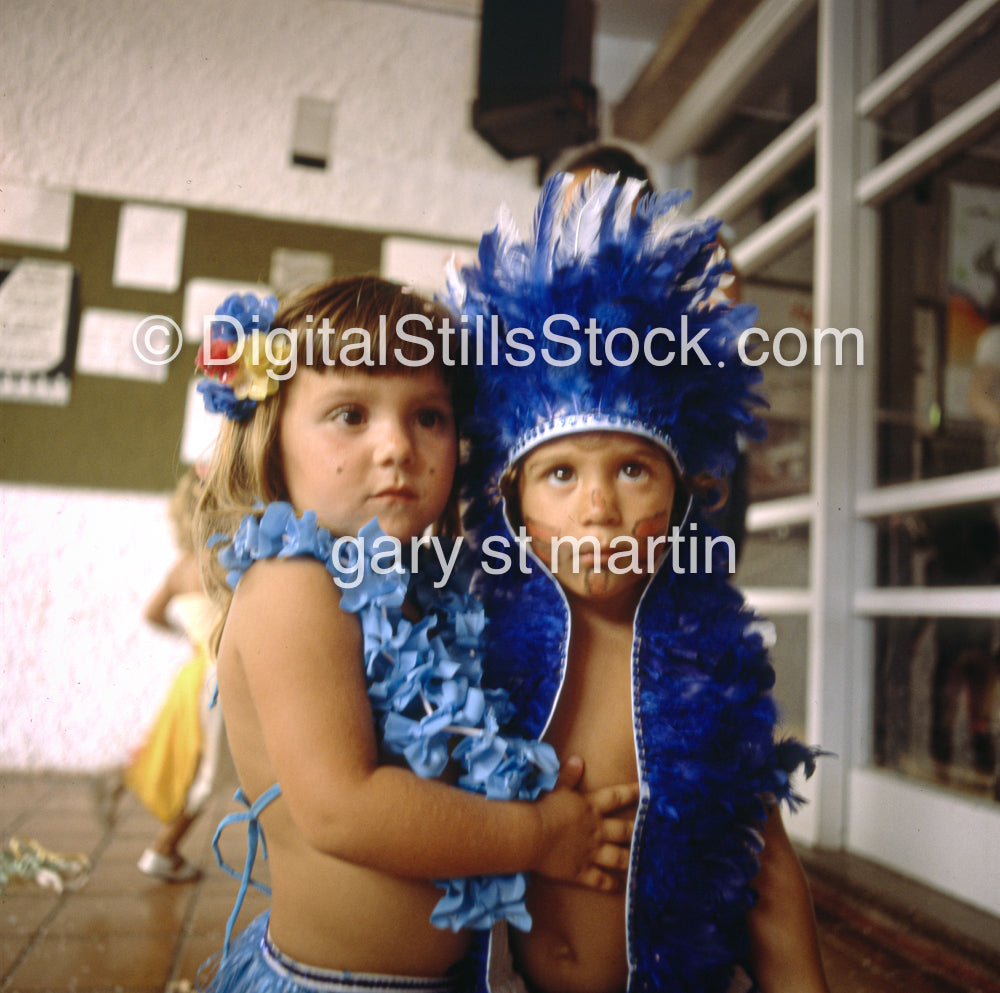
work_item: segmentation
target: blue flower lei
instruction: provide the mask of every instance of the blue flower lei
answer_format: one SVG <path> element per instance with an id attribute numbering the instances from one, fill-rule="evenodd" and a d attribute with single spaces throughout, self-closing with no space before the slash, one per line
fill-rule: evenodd
<path id="1" fill-rule="evenodd" d="M 259 514 L 246 515 L 232 537 L 217 534 L 211 544 L 227 543 L 217 553 L 232 588 L 255 560 L 309 555 L 321 561 L 342 588 L 341 609 L 357 614 L 362 627 L 367 690 L 381 741 L 390 752 L 404 757 L 414 773 L 426 778 L 438 777 L 452 760 L 462 769 L 458 784 L 464 789 L 500 800 L 532 800 L 555 785 L 560 764 L 551 745 L 503 733 L 514 712 L 506 691 L 483 688 L 481 636 L 487 626 L 482 604 L 472 596 L 446 590 L 440 594 L 433 615 L 414 622 L 403 616 L 402 609 L 411 574 L 400 563 L 389 570 L 372 568 L 372 558 L 382 541 L 392 541 L 373 520 L 360 530 L 357 542 L 336 541 L 311 510 L 298 517 L 290 503 L 274 501 Z M 532 926 L 525 904 L 526 874 L 466 877 L 436 882 L 445 892 L 430 916 L 436 927 L 487 929 L 502 918 L 523 931 Z"/>

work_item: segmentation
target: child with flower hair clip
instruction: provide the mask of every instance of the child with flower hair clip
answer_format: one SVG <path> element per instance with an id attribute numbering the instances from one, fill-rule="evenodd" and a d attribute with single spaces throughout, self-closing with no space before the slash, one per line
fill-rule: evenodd
<path id="1" fill-rule="evenodd" d="M 199 363 L 211 377 L 201 385 L 209 406 L 225 414 L 199 509 L 199 531 L 218 554 L 218 565 L 205 579 L 223 617 L 214 639 L 221 706 L 247 812 L 224 820 L 247 823 L 248 854 L 221 964 L 209 987 L 211 991 L 457 990 L 470 927 L 486 927 L 499 918 L 526 927 L 525 870 L 596 888 L 614 887 L 631 826 L 618 812 L 635 801 L 631 785 L 582 794 L 571 789 L 582 772 L 578 759 L 568 761 L 561 781 L 549 746 L 506 734 L 507 694 L 481 688 L 478 640 L 483 615 L 476 604 L 445 589 L 436 591 L 436 611 L 423 618 L 413 609 L 405 567 L 378 565 L 375 557 L 415 538 L 448 514 L 458 448 L 454 404 L 459 384 L 431 347 L 446 312 L 384 280 L 357 276 L 323 284 L 277 307 L 251 296 L 227 300 Z M 229 946 L 229 936 L 264 833 L 270 872 L 270 907 Z M 366 331 L 385 365 L 350 361 L 359 330 Z M 288 348 L 253 349 L 251 339 L 274 333 Z M 433 777 L 458 778 L 459 788 Z"/>
<path id="2" fill-rule="evenodd" d="M 527 902 L 537 924 L 530 932 L 509 934 L 499 925 L 480 954 L 481 990 L 543 993 L 747 993 L 827 993 L 807 884 L 778 812 L 778 802 L 798 803 L 789 776 L 799 765 L 811 773 L 816 750 L 775 738 L 777 714 L 770 693 L 774 676 L 755 616 L 729 582 L 725 544 L 698 516 L 736 460 L 738 436 L 759 437 L 757 369 L 741 359 L 740 334 L 754 323 L 754 308 L 730 303 L 717 289 L 727 267 L 716 250 L 718 223 L 683 217 L 679 191 L 646 195 L 639 181 L 595 174 L 573 195 L 571 175 L 559 174 L 545 184 L 536 212 L 533 237 L 523 241 L 507 215 L 481 240 L 477 262 L 450 276 L 447 302 L 466 327 L 496 326 L 496 358 L 475 366 L 474 410 L 468 419 L 467 522 L 484 566 L 475 582 L 487 609 L 486 681 L 510 691 L 520 734 L 550 742 L 560 755 L 580 754 L 588 789 L 628 779 L 641 785 L 626 885 L 614 892 L 591 891 L 533 876 Z M 514 545 L 528 550 L 522 570 Z"/>

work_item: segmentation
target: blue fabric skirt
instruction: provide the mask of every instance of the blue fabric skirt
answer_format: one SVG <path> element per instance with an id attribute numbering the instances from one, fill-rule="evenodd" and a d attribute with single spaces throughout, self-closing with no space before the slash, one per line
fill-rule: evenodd
<path id="1" fill-rule="evenodd" d="M 218 957 L 210 958 L 199 970 L 196 988 L 211 993 L 460 993 L 460 983 L 450 978 L 398 977 L 378 974 L 347 972 L 313 967 L 292 959 L 275 947 L 268 934 L 269 915 L 266 911 L 259 916 L 236 938 L 228 954 L 212 976 Z"/>

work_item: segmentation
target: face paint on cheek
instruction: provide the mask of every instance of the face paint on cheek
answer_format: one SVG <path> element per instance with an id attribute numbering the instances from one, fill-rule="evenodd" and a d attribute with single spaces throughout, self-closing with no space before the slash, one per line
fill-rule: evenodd
<path id="1" fill-rule="evenodd" d="M 532 517 L 525 516 L 523 521 L 526 532 L 531 536 L 533 542 L 537 541 L 550 544 L 552 539 L 558 535 L 559 531 L 556 526 L 541 521 Z"/>
<path id="2" fill-rule="evenodd" d="M 640 541 L 644 541 L 648 538 L 666 533 L 670 517 L 670 509 L 655 511 L 652 515 L 637 521 L 633 529 L 633 537 Z"/>
<path id="3" fill-rule="evenodd" d="M 523 519 L 523 528 L 530 541 L 530 548 L 542 563 L 551 569 L 553 565 L 551 557 L 552 551 L 552 540 L 557 534 L 556 529 L 551 526 L 534 518 L 526 516 Z"/>

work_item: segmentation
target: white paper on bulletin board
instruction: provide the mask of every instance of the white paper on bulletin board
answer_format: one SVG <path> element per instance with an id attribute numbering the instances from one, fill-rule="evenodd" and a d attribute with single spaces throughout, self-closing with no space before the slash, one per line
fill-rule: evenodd
<path id="1" fill-rule="evenodd" d="M 49 249 L 56 251 L 64 251 L 69 247 L 73 205 L 73 193 L 62 190 L 49 190 L 35 187 L 4 183 L 0 195 L 0 241 Z"/>
<path id="2" fill-rule="evenodd" d="M 189 466 L 206 462 L 210 456 L 224 415 L 209 412 L 205 409 L 203 395 L 197 391 L 198 379 L 192 379 L 188 385 L 180 450 L 181 461 Z"/>
<path id="3" fill-rule="evenodd" d="M 75 338 L 69 334 L 75 270 L 71 263 L 34 259 L 22 259 L 13 264 L 0 283 L 0 399 L 51 404 L 66 404 L 69 400 Z"/>
<path id="4" fill-rule="evenodd" d="M 207 278 L 190 279 L 185 286 L 182 321 L 184 341 L 188 343 L 201 343 L 204 337 L 205 325 L 205 317 L 214 315 L 227 297 L 235 293 L 252 293 L 262 298 L 273 292 L 267 285 L 249 282 L 245 283 Z"/>
<path id="5" fill-rule="evenodd" d="M 329 280 L 333 276 L 334 264 L 332 255 L 325 252 L 309 251 L 279 247 L 273 250 L 271 254 L 270 281 L 277 293 L 282 294 L 297 290 Z"/>
<path id="6" fill-rule="evenodd" d="M 381 272 L 384 278 L 399 282 L 424 295 L 432 297 L 444 289 L 446 265 L 453 259 L 456 267 L 473 263 L 476 257 L 476 248 L 468 244 L 397 237 L 385 238 L 382 245 Z"/>
<path id="7" fill-rule="evenodd" d="M 155 361 L 143 361 L 137 349 L 136 330 L 148 316 L 140 312 L 131 312 L 97 308 L 85 308 L 81 316 L 80 335 L 77 352 L 77 371 L 82 374 L 139 380 L 161 383 L 166 381 L 168 373 L 168 361 L 161 361 L 159 355 L 151 356 Z M 171 342 L 164 341 L 164 348 L 171 348 Z"/>
<path id="8" fill-rule="evenodd" d="M 120 211 L 112 283 L 117 287 L 136 288 L 164 292 L 175 292 L 180 284 L 186 217 L 186 213 L 183 209 L 139 204 L 123 204 Z"/>
<path id="9" fill-rule="evenodd" d="M 43 373 L 57 366 L 65 357 L 74 272 L 72 264 L 33 259 L 24 259 L 17 262 L 0 285 L 0 368 L 7 372 L 22 373 Z"/>

